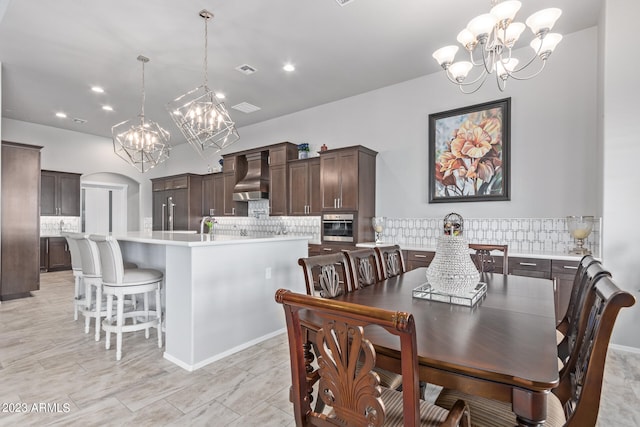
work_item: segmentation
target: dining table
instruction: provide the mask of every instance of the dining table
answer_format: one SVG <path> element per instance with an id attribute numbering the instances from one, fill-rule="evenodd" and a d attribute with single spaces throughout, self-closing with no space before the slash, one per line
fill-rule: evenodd
<path id="1" fill-rule="evenodd" d="M 475 304 L 465 305 L 414 297 L 413 290 L 426 284 L 426 268 L 418 268 L 339 296 L 334 299 L 367 306 L 411 313 L 415 321 L 420 380 L 426 382 L 476 395 L 511 403 L 520 426 L 543 426 L 547 413 L 547 394 L 560 383 L 557 359 L 555 301 L 553 281 L 546 279 L 489 273 L 482 274 L 481 281 L 487 285 L 485 294 Z M 400 350 L 398 338 L 372 326 L 365 329 L 365 335 L 373 343 L 377 356 L 376 365 L 381 368 L 400 373 Z M 311 342 L 320 326 L 319 319 L 301 313 L 301 322 Z"/>

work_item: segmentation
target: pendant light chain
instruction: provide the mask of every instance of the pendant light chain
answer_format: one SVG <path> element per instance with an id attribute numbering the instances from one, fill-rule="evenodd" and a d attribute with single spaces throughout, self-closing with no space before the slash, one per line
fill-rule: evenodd
<path id="1" fill-rule="evenodd" d="M 204 50 L 205 48 L 204 55 L 204 84 L 205 88 L 208 88 L 208 20 L 209 20 L 211 16 L 209 15 L 204 15 L 205 27 L 205 37 Z"/>
<path id="2" fill-rule="evenodd" d="M 142 98 L 141 115 L 143 125 L 144 123 L 144 119 L 145 113 L 144 109 L 145 105 L 145 63 L 149 60 L 139 59 L 142 63 Z"/>

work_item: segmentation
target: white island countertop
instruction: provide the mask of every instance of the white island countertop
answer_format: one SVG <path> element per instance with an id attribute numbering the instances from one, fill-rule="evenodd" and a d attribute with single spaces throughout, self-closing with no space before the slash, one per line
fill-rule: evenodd
<path id="1" fill-rule="evenodd" d="M 163 245 L 180 246 L 206 246 L 247 244 L 279 241 L 300 240 L 310 240 L 313 236 L 301 235 L 279 235 L 267 234 L 258 236 L 254 235 L 246 236 L 218 234 L 201 234 L 191 231 L 137 231 L 113 235 L 118 240 L 133 242 Z"/>

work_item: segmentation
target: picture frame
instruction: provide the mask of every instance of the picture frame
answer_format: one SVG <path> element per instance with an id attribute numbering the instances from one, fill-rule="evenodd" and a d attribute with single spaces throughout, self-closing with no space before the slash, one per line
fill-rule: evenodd
<path id="1" fill-rule="evenodd" d="M 506 98 L 429 115 L 428 153 L 429 157 L 429 203 L 484 201 L 510 201 L 510 116 L 511 98 Z"/>

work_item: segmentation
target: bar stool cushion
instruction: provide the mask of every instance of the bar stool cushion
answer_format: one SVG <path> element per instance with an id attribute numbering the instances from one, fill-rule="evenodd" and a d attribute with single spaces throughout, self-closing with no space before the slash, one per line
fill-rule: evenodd
<path id="1" fill-rule="evenodd" d="M 154 283 L 162 280 L 163 276 L 162 272 L 152 269 L 132 268 L 134 269 L 124 269 L 122 281 L 121 285 L 131 286 L 136 285 L 141 285 L 149 283 Z M 119 285 L 117 284 L 112 284 L 105 282 L 105 285 Z"/>

